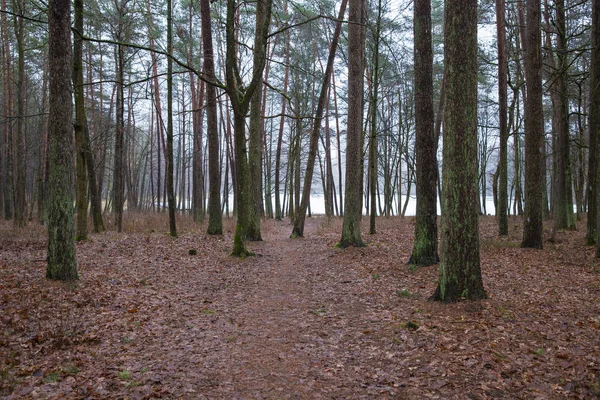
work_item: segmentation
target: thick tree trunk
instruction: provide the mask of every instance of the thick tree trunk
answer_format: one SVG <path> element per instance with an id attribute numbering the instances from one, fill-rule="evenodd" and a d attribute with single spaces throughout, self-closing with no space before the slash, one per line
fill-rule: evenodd
<path id="1" fill-rule="evenodd" d="M 364 61 L 364 34 L 363 20 L 365 4 L 365 0 L 349 0 L 348 54 L 348 118 L 346 156 L 346 180 L 344 206 L 344 215 L 339 246 L 343 248 L 351 246 L 364 247 L 361 235 L 362 203 L 361 199 L 362 193 L 362 140 Z"/>
<path id="2" fill-rule="evenodd" d="M 543 229 L 542 222 L 543 218 L 542 214 L 543 188 L 544 183 L 542 148 L 544 141 L 543 111 L 542 102 L 541 55 L 540 12 L 540 0 L 527 0 L 527 11 L 524 47 L 525 53 L 525 68 L 527 95 L 525 107 L 525 205 L 523 239 L 520 246 L 531 248 L 543 248 L 542 233 Z"/>
<path id="3" fill-rule="evenodd" d="M 416 190 L 417 202 L 414 243 L 412 254 L 407 263 L 422 266 L 434 264 L 439 261 L 437 250 L 437 168 L 436 145 L 434 125 L 433 86 L 433 61 L 431 19 L 431 0 L 416 0 L 414 7 L 414 33 L 415 47 L 414 51 L 415 69 L 414 86 L 419 89 L 415 91 L 416 169 Z"/>
<path id="4" fill-rule="evenodd" d="M 75 151 L 73 143 L 71 77 L 72 67 L 70 9 L 71 0 L 50 0 L 48 16 L 49 38 L 49 70 L 50 74 L 49 113 L 49 135 L 50 147 L 48 209 L 48 253 L 46 274 L 47 278 L 61 280 L 74 280 L 78 278 L 74 240 L 73 199 L 73 164 Z"/>
<path id="5" fill-rule="evenodd" d="M 478 226 L 477 143 L 477 0 L 447 0 L 445 4 L 445 35 L 444 58 L 446 63 L 446 109 L 444 119 L 444 148 L 441 249 L 439 284 L 431 299 L 448 303 L 462 299 L 479 300 L 487 297 L 483 286 L 480 263 Z"/>

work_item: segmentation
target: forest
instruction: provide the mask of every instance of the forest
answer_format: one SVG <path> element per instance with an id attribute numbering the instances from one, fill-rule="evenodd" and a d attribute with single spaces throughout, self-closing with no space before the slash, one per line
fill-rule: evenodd
<path id="1" fill-rule="evenodd" d="M 413 0 L 253 0 L 101 0 L 0 0 L 0 398 L 21 398 L 587 398 L 600 397 L 600 173 L 598 131 L 600 127 L 600 0 Z"/>

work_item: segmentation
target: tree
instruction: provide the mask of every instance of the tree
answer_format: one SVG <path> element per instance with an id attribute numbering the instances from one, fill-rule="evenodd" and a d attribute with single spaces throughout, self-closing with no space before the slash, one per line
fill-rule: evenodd
<path id="1" fill-rule="evenodd" d="M 478 192 L 477 177 L 478 173 L 477 152 L 477 0 L 447 0 L 445 4 L 445 25 L 444 58 L 446 64 L 445 89 L 446 100 L 444 116 L 442 191 L 441 257 L 439 269 L 439 284 L 431 299 L 448 303 L 457 301 L 463 298 L 474 300 L 487 298 L 483 285 L 480 264 L 478 224 Z"/>
<path id="2" fill-rule="evenodd" d="M 177 236 L 175 213 L 174 177 L 173 142 L 173 63 L 172 56 L 173 52 L 172 23 L 172 4 L 171 0 L 167 0 L 167 51 L 168 55 L 167 60 L 167 149 L 167 153 L 166 164 L 167 168 L 166 175 L 168 204 L 169 222 L 170 235 L 173 237 Z"/>
<path id="3" fill-rule="evenodd" d="M 377 198 L 378 178 L 377 164 L 378 150 L 377 124 L 378 116 L 378 102 L 380 79 L 380 66 L 379 62 L 380 56 L 381 28 L 382 10 L 382 1 L 378 0 L 377 17 L 374 35 L 373 68 L 372 76 L 371 117 L 371 127 L 369 147 L 369 189 L 370 209 L 369 234 L 376 234 Z"/>
<path id="4" fill-rule="evenodd" d="M 263 141 L 262 134 L 262 84 L 259 84 L 251 96 L 248 134 L 249 138 L 248 144 L 249 146 L 248 153 L 249 183 L 250 211 L 249 223 L 247 233 L 247 239 L 254 241 L 262 241 L 261 230 L 261 219 L 264 213 L 262 194 L 262 145 Z M 261 45 L 263 39 L 261 29 L 265 15 L 265 8 L 266 4 L 263 0 L 256 3 L 255 36 L 255 48 Z M 267 56 L 267 48 L 265 48 L 265 65 Z"/>
<path id="5" fill-rule="evenodd" d="M 498 231 L 499 235 L 508 235 L 508 147 L 507 100 L 508 96 L 507 91 L 508 62 L 507 59 L 506 36 L 505 0 L 496 0 L 497 35 L 498 61 L 498 90 L 499 112 L 499 129 L 500 133 L 498 175 L 498 204 L 496 209 L 496 213 L 498 217 Z"/>
<path id="6" fill-rule="evenodd" d="M 542 221 L 543 186 L 545 182 L 543 170 L 543 162 L 544 130 L 543 121 L 541 64 L 541 34 L 540 30 L 541 8 L 539 0 L 527 0 L 527 8 L 526 23 L 524 44 L 524 64 L 527 94 L 525 105 L 525 196 L 524 225 L 522 247 L 539 249 L 543 248 L 542 235 L 543 228 Z"/>
<path id="7" fill-rule="evenodd" d="M 598 141 L 600 126 L 600 15 L 600 0 L 592 0 L 592 34 L 591 38 L 592 48 L 590 64 L 591 75 L 590 90 L 589 129 L 589 150 L 588 173 L 588 213 L 586 238 L 588 245 L 597 244 L 597 257 L 600 252 L 600 241 L 597 236 L 600 212 L 597 206 L 600 193 L 598 186 L 600 182 L 600 173 L 598 173 L 598 153 L 600 150 Z"/>
<path id="8" fill-rule="evenodd" d="M 207 131 L 209 146 L 209 201 L 208 206 L 209 220 L 207 233 L 213 235 L 222 235 L 222 219 L 220 189 L 221 183 L 221 174 L 219 162 L 219 138 L 217 114 L 217 100 L 216 89 L 214 85 L 206 84 L 206 91 Z M 201 0 L 200 4 L 201 6 L 202 30 L 204 57 L 204 72 L 207 80 L 214 81 L 214 63 L 210 9 L 210 5 L 209 0 Z"/>
<path id="9" fill-rule="evenodd" d="M 330 80 L 333 69 L 337 47 L 342 26 L 342 20 L 346 10 L 347 0 L 342 0 L 338 16 L 338 20 L 330 46 L 326 68 L 322 83 L 310 139 L 309 150 L 307 165 L 304 177 L 304 184 L 301 203 L 299 208 L 296 213 L 293 230 L 291 236 L 294 237 L 303 237 L 306 214 L 310 198 L 310 194 L 315 162 L 321 130 L 321 124 L 326 103 L 328 99 L 328 92 Z"/>
<path id="10" fill-rule="evenodd" d="M 85 130 L 86 126 L 83 84 L 82 42 L 83 28 L 83 0 L 74 0 L 74 28 L 73 41 L 74 45 L 73 52 L 73 78 L 75 109 L 75 121 L 74 125 L 76 149 L 76 188 L 77 192 L 76 201 L 77 214 L 76 233 L 76 240 L 87 240 L 88 232 L 88 194 L 85 144 Z"/>
<path id="11" fill-rule="evenodd" d="M 553 106 L 553 127 L 555 137 L 554 162 L 553 208 L 554 224 L 555 229 L 575 229 L 572 200 L 570 150 L 569 137 L 569 120 L 567 80 L 568 67 L 565 10 L 564 0 L 556 0 L 556 13 L 557 43 L 556 50 L 558 62 L 551 77 L 553 81 L 551 88 L 551 94 Z M 552 68 L 555 64 L 553 54 L 550 54 L 550 64 Z"/>
<path id="12" fill-rule="evenodd" d="M 49 96 L 49 139 L 50 143 L 49 162 L 48 225 L 48 251 L 46 276 L 51 279 L 62 280 L 74 280 L 78 278 L 74 239 L 73 205 L 74 201 L 72 188 L 73 182 L 73 163 L 74 153 L 72 119 L 71 74 L 72 60 L 71 45 L 70 0 L 50 0 L 48 15 L 49 37 L 49 77 L 50 81 Z"/>
<path id="13" fill-rule="evenodd" d="M 348 112 L 346 158 L 346 180 L 344 206 L 344 213 L 341 238 L 338 246 L 343 248 L 351 246 L 360 247 L 364 246 L 361 236 L 362 200 L 362 129 L 363 113 L 364 51 L 365 35 L 363 27 L 365 0 L 349 0 L 348 54 Z"/>
<path id="14" fill-rule="evenodd" d="M 17 66 L 17 88 L 16 92 L 17 102 L 17 108 L 16 123 L 17 127 L 16 138 L 17 145 L 16 152 L 14 177 L 16 176 L 14 199 L 14 226 L 18 227 L 22 227 L 26 225 L 26 155 L 25 120 L 25 103 L 26 99 L 25 86 L 26 81 L 25 70 L 25 52 L 24 41 L 25 37 L 24 30 L 23 17 L 24 9 L 23 0 L 13 0 L 13 7 L 16 13 L 14 22 L 17 45 L 17 53 L 18 57 Z"/>
<path id="15" fill-rule="evenodd" d="M 226 37 L 226 90 L 229 97 L 234 115 L 235 164 L 237 176 L 237 202 L 236 206 L 237 214 L 236 227 L 234 237 L 234 245 L 231 256 L 243 257 L 253 254 L 246 249 L 245 242 L 251 218 L 250 189 L 249 185 L 250 181 L 246 140 L 246 117 L 252 96 L 262 82 L 262 73 L 265 67 L 267 40 L 271 18 L 272 0 L 257 0 L 264 4 L 264 8 L 257 5 L 257 10 L 264 10 L 263 22 L 254 51 L 251 81 L 245 86 L 238 66 L 237 53 L 237 44 L 235 32 L 237 3 L 231 0 L 227 2 Z M 257 19 L 262 17 L 256 15 Z"/>
<path id="16" fill-rule="evenodd" d="M 416 152 L 416 183 L 417 199 L 415 233 L 413 251 L 408 263 L 421 266 L 434 264 L 439 261 L 437 250 L 437 194 L 436 190 L 437 174 L 437 143 L 434 128 L 433 84 L 433 60 L 431 18 L 431 0 L 415 0 L 414 9 L 414 56 L 415 64 L 414 85 L 417 89 L 414 95 L 415 108 Z"/>

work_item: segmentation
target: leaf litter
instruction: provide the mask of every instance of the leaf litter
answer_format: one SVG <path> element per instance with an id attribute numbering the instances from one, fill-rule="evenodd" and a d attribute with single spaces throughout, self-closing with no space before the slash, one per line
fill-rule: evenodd
<path id="1" fill-rule="evenodd" d="M 176 239 L 154 231 L 92 234 L 89 241 L 76 244 L 80 280 L 72 284 L 45 280 L 45 237 L 38 227 L 28 227 L 16 235 L 7 221 L 0 226 L 0 399 L 84 399 L 218 398 L 303 399 L 338 398 L 474 399 L 521 398 L 592 398 L 600 395 L 600 266 L 593 249 L 584 245 L 585 224 L 573 232 L 554 232 L 543 250 L 519 249 L 521 226 L 516 219 L 508 237 L 497 237 L 493 216 L 480 219 L 482 272 L 489 300 L 446 305 L 427 301 L 436 285 L 437 267 L 410 268 L 405 265 L 412 251 L 413 218 L 379 218 L 377 235 L 362 235 L 369 245 L 364 248 L 335 249 L 341 226 L 340 219 L 308 218 L 305 238 L 290 239 L 291 226 L 286 222 L 264 221 L 262 241 L 247 244 L 257 256 L 241 260 L 228 257 L 232 228 L 222 238 L 203 235 L 204 226 L 193 227 Z"/>

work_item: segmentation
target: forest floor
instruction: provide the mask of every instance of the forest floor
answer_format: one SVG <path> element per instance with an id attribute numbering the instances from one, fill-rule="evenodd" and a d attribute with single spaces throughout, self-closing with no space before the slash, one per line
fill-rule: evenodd
<path id="1" fill-rule="evenodd" d="M 288 222 L 264 221 L 262 241 L 247 244 L 257 255 L 243 260 L 231 258 L 233 222 L 228 220 L 226 235 L 212 238 L 204 234 L 205 227 L 182 221 L 178 238 L 168 237 L 166 221 L 149 221 L 142 216 L 127 216 L 126 233 L 91 234 L 89 241 L 76 244 L 80 281 L 68 284 L 45 280 L 46 239 L 44 229 L 34 224 L 16 232 L 8 222 L 0 222 L 0 399 L 153 399 L 339 399 L 343 398 L 454 399 L 527 399 L 594 398 L 600 394 L 600 262 L 584 241 L 585 225 L 573 232 L 545 232 L 545 250 L 520 249 L 521 219 L 510 219 L 510 236 L 498 238 L 493 217 L 480 218 L 482 272 L 489 299 L 478 302 L 465 301 L 448 305 L 428 301 L 436 286 L 437 267 L 409 268 L 405 264 L 411 254 L 414 218 L 379 218 L 377 235 L 363 234 L 367 248 L 335 249 L 341 227 L 340 219 L 308 218 L 305 238 L 289 239 L 291 228 Z"/>

